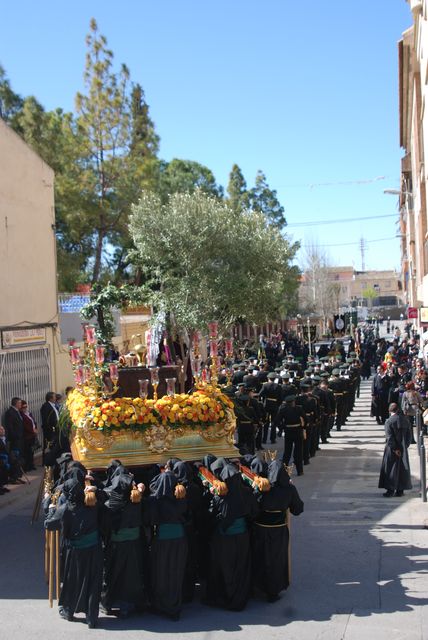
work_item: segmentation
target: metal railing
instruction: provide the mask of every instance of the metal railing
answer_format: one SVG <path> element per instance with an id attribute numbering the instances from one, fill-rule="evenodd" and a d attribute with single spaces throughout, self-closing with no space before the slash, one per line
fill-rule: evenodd
<path id="1" fill-rule="evenodd" d="M 58 305 L 60 313 L 79 313 L 83 306 L 89 302 L 90 298 L 90 294 L 80 293 L 63 293 L 58 295 Z"/>

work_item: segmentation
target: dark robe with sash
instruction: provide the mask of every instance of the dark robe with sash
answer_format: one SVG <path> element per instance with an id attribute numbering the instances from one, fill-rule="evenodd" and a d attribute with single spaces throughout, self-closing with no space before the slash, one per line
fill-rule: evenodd
<path id="1" fill-rule="evenodd" d="M 410 467 L 408 453 L 408 447 L 411 441 L 411 428 L 408 420 L 403 414 L 393 414 L 386 420 L 385 427 L 386 443 L 380 473 L 379 482 L 378 486 L 389 491 L 401 491 L 408 490 L 412 488 Z"/>
<path id="2" fill-rule="evenodd" d="M 251 562 L 250 545 L 247 520 L 253 512 L 250 496 L 251 492 L 244 487 L 239 471 L 235 466 L 220 458 L 211 464 L 211 470 L 216 477 L 227 484 L 228 491 L 227 495 L 223 496 L 212 495 L 211 510 L 215 518 L 216 525 L 210 541 L 210 563 L 207 590 L 207 600 L 209 604 L 237 611 L 244 609 L 250 596 L 251 584 Z"/>
<path id="3" fill-rule="evenodd" d="M 184 486 L 186 490 L 186 496 L 188 507 L 184 524 L 185 531 L 188 544 L 188 552 L 183 585 L 183 602 L 190 602 L 193 600 L 196 582 L 198 578 L 199 542 L 198 525 L 201 520 L 204 521 L 202 514 L 203 508 L 202 491 L 200 487 L 194 480 L 193 468 L 189 462 L 178 461 L 173 465 L 173 470 L 178 482 Z"/>
<path id="4" fill-rule="evenodd" d="M 63 486 L 63 494 L 66 500 L 65 504 L 57 508 L 50 508 L 49 513 L 45 521 L 45 527 L 49 530 L 58 530 L 61 526 L 64 545 L 64 560 L 63 583 L 58 605 L 70 619 L 74 613 L 85 613 L 88 624 L 95 625 L 98 618 L 102 581 L 103 560 L 99 530 L 99 511 L 98 506 L 88 507 L 84 505 L 84 488 L 81 480 L 75 478 L 66 481 Z"/>
<path id="5" fill-rule="evenodd" d="M 172 471 L 167 471 L 154 478 L 150 485 L 151 496 L 144 501 L 144 515 L 145 523 L 153 526 L 153 534 L 151 548 L 151 588 L 150 593 L 152 606 L 155 611 L 173 619 L 178 619 L 180 614 L 182 605 L 183 583 L 187 561 L 188 545 L 184 526 L 187 516 L 188 505 L 186 499 L 176 499 L 174 493 L 177 483 L 177 479 Z"/>
<path id="6" fill-rule="evenodd" d="M 267 473 L 254 470 L 260 475 L 267 475 L 272 487 L 267 493 L 258 493 L 259 513 L 252 527 L 252 557 L 254 586 L 264 592 L 270 601 L 276 600 L 280 591 L 287 589 L 289 582 L 288 550 L 289 540 L 289 533 L 287 523 L 287 508 L 294 515 L 302 514 L 304 506 L 295 486 L 291 482 L 282 462 L 274 460 L 269 466 Z"/>
<path id="7" fill-rule="evenodd" d="M 104 503 L 103 514 L 103 533 L 105 544 L 105 585 L 102 597 L 102 603 L 107 610 L 119 608 L 121 617 L 125 617 L 136 610 L 142 610 L 144 602 L 142 548 L 140 531 L 142 524 L 142 511 L 140 503 L 133 504 L 130 500 L 130 496 L 133 482 L 133 476 L 129 474 L 120 474 L 115 476 L 112 482 L 108 500 Z"/>

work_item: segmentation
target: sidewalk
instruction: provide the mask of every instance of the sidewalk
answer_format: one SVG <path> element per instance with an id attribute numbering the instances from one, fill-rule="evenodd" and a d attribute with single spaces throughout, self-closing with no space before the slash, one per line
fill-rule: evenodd
<path id="1" fill-rule="evenodd" d="M 24 484 L 19 483 L 17 484 L 9 484 L 5 486 L 10 492 L 0 495 L 0 511 L 11 504 L 19 504 L 24 499 L 30 496 L 35 496 L 39 487 L 41 479 L 44 473 L 44 468 L 41 466 L 40 461 L 36 461 L 37 467 L 35 471 L 27 472 L 22 477 Z"/>

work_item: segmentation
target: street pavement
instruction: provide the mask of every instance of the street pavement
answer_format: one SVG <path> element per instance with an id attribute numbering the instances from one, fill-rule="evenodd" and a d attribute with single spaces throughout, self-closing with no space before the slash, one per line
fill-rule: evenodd
<path id="1" fill-rule="evenodd" d="M 331 440 L 305 468 L 304 475 L 293 479 L 305 504 L 304 514 L 292 519 L 292 584 L 275 605 L 251 599 L 245 611 L 238 613 L 212 609 L 197 602 L 184 606 L 181 621 L 173 623 L 150 614 L 124 620 L 100 616 L 99 628 L 90 631 L 82 622 L 67 622 L 59 618 L 57 607 L 49 608 L 43 574 L 43 530 L 40 522 L 30 525 L 38 481 L 33 477 L 31 484 L 0 498 L 0 538 L 2 542 L 0 572 L 0 638 L 31 638 L 35 640 L 101 638 L 147 639 L 152 640 L 162 634 L 167 638 L 208 640 L 212 638 L 285 638 L 289 640 L 351 640 L 364 638 L 377 640 L 428 639 L 428 531 L 423 527 L 428 515 L 427 507 L 419 497 L 419 459 L 416 445 L 411 446 L 410 455 L 414 489 L 401 498 L 383 498 L 377 484 L 384 443 L 383 427 L 369 417 L 370 382 L 363 382 L 360 398 L 351 417 L 340 433 L 335 431 Z"/>

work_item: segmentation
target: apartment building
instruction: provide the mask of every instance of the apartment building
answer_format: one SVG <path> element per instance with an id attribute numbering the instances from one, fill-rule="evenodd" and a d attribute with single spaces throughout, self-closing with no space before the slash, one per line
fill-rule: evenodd
<path id="1" fill-rule="evenodd" d="M 400 146 L 405 150 L 401 163 L 400 218 L 401 248 L 401 265 L 404 299 L 409 306 L 419 308 L 428 306 L 428 248 L 425 157 L 428 146 L 428 113 L 427 109 L 428 89 L 428 0 L 408 0 L 413 15 L 413 25 L 405 31 L 398 45 L 399 75 L 399 102 Z"/>

